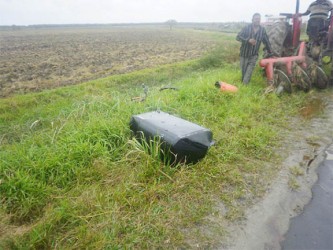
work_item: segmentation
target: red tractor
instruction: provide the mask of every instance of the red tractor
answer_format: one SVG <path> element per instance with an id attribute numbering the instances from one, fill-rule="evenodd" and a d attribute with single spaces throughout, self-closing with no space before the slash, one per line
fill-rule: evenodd
<path id="1" fill-rule="evenodd" d="M 300 40 L 302 21 L 299 11 L 299 0 L 296 0 L 296 10 L 295 14 L 283 13 L 279 15 L 284 17 L 284 21 L 276 22 L 271 28 L 267 27 L 267 31 L 274 53 L 276 57 L 262 59 L 259 63 L 261 67 L 265 68 L 266 76 L 268 80 L 269 86 L 268 90 L 280 93 L 284 91 L 290 93 L 294 88 L 306 91 L 310 90 L 314 86 L 318 88 L 323 89 L 329 85 L 333 86 L 333 63 L 331 63 L 333 56 L 333 17 L 331 16 L 326 29 L 318 31 L 314 39 L 310 39 L 306 42 Z M 323 69 L 323 65 L 331 64 L 329 79 Z"/>

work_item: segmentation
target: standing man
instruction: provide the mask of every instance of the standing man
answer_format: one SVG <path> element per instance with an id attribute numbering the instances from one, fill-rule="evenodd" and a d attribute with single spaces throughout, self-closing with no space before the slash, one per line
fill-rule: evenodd
<path id="1" fill-rule="evenodd" d="M 327 31 L 328 29 L 329 23 L 328 19 L 330 11 L 332 16 L 332 12 L 333 7 L 332 3 L 328 0 L 317 0 L 313 2 L 312 2 L 308 8 L 306 12 L 301 14 L 302 16 L 309 15 L 310 13 L 310 18 L 308 22 L 307 29 L 307 33 L 309 37 L 310 41 L 318 39 L 319 33 L 321 31 Z"/>
<path id="2" fill-rule="evenodd" d="M 245 85 L 249 83 L 258 58 L 258 54 L 261 42 L 263 42 L 269 55 L 272 54 L 271 44 L 270 43 L 265 28 L 260 25 L 261 17 L 260 13 L 255 13 L 252 18 L 252 24 L 249 25 L 243 28 L 240 32 L 235 39 L 241 42 L 240 55 L 240 64 L 242 72 L 242 81 Z"/>

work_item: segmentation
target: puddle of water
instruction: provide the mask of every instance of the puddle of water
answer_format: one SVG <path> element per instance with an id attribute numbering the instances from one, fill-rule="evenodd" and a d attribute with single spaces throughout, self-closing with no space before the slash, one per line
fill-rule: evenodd
<path id="1" fill-rule="evenodd" d="M 317 115 L 319 115 L 324 109 L 326 105 L 324 101 L 318 98 L 313 98 L 315 99 L 311 99 L 306 105 L 300 109 L 300 113 L 303 118 L 307 119 L 311 119 Z"/>

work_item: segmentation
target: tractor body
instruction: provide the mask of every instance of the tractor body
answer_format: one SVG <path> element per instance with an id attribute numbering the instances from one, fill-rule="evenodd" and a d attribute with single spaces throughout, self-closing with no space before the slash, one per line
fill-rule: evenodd
<path id="1" fill-rule="evenodd" d="M 280 13 L 280 16 L 284 16 L 285 20 L 275 24 L 267 31 L 275 57 L 271 58 L 265 58 L 260 61 L 259 65 L 265 69 L 267 79 L 270 87 L 277 92 L 285 91 L 290 92 L 294 89 L 300 89 L 306 91 L 310 90 L 314 86 L 322 89 L 333 83 L 333 69 L 332 65 L 333 49 L 333 18 L 331 17 L 327 22 L 325 29 L 315 30 L 313 34 L 308 31 L 309 41 L 301 41 L 300 36 L 301 36 L 302 18 L 299 9 L 300 1 L 296 0 L 296 10 L 294 14 L 286 13 Z M 323 69 L 325 64 L 330 64 L 330 71 L 327 75 Z"/>

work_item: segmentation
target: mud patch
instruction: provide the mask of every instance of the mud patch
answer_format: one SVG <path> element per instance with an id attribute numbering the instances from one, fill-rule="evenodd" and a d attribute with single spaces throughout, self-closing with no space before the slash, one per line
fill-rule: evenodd
<path id="1" fill-rule="evenodd" d="M 314 97 L 316 98 L 311 99 L 309 103 L 300 110 L 300 113 L 303 118 L 307 119 L 311 119 L 323 112 L 326 106 L 326 104 L 323 100 L 318 97 Z"/>

